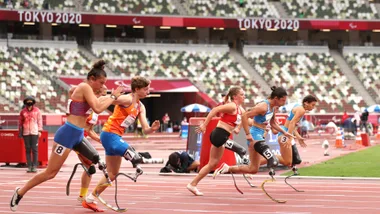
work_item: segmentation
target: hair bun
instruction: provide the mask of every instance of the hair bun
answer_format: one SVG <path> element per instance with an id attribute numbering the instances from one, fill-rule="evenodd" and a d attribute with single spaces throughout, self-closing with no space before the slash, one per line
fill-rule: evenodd
<path id="1" fill-rule="evenodd" d="M 276 86 L 273 86 L 270 88 L 273 92 L 277 87 Z"/>
<path id="2" fill-rule="evenodd" d="M 106 64 L 106 61 L 102 59 L 99 60 L 93 64 L 93 68 L 98 69 L 104 69 L 104 65 Z"/>

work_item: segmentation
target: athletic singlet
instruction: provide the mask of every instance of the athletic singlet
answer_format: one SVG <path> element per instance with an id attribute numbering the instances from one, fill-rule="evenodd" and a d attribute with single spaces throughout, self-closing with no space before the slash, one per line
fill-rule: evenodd
<path id="1" fill-rule="evenodd" d="M 295 114 L 293 113 L 293 109 L 299 106 L 302 106 L 299 104 L 295 104 L 291 110 L 287 118 L 288 121 L 291 121 L 293 118 Z"/>
<path id="2" fill-rule="evenodd" d="M 91 108 L 88 103 L 84 101 L 85 102 L 76 101 L 69 99 L 68 101 L 66 114 L 69 115 L 81 116 L 85 116 L 90 115 L 91 112 L 90 109 Z"/>
<path id="3" fill-rule="evenodd" d="M 267 113 L 266 111 L 265 115 L 258 115 L 253 118 L 255 122 L 257 122 L 259 124 L 264 124 L 265 122 L 269 122 L 273 115 L 273 109 L 271 112 L 270 105 L 270 104 L 268 100 L 264 100 L 260 102 L 263 102 L 267 103 Z"/>
<path id="4" fill-rule="evenodd" d="M 135 121 L 141 110 L 140 109 L 142 104 L 139 100 L 139 103 L 134 105 L 131 104 L 130 106 L 126 107 L 118 105 L 116 105 L 113 114 L 109 117 L 107 121 L 104 125 L 102 130 L 106 132 L 109 132 L 122 136 L 126 128 L 133 124 Z"/>
<path id="5" fill-rule="evenodd" d="M 223 113 L 222 117 L 221 117 L 220 121 L 222 121 L 228 124 L 229 125 L 234 127 L 240 124 L 241 122 L 241 110 L 239 106 L 235 103 L 237 107 L 237 113 L 235 114 L 231 114 Z"/>

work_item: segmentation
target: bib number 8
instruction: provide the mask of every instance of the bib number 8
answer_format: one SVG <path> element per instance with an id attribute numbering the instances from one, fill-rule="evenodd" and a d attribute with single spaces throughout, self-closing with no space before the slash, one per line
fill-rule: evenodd
<path id="1" fill-rule="evenodd" d="M 57 155 L 62 156 L 66 149 L 66 148 L 60 145 L 58 145 L 54 151 Z"/>

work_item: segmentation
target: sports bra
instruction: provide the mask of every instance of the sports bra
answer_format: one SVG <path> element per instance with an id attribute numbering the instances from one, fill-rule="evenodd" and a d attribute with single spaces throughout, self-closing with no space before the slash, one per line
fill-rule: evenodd
<path id="1" fill-rule="evenodd" d="M 91 109 L 90 105 L 86 102 L 85 101 L 83 102 L 75 101 L 71 99 L 68 100 L 68 101 L 66 114 L 68 115 L 83 116 L 87 116 L 91 114 Z"/>
<path id="2" fill-rule="evenodd" d="M 240 107 L 235 103 L 237 107 L 237 113 L 235 114 L 230 114 L 224 113 L 221 118 L 220 120 L 228 124 L 229 125 L 234 127 L 240 124 L 241 122 L 241 115 L 242 113 Z"/>
<path id="3" fill-rule="evenodd" d="M 260 102 L 264 102 L 267 103 L 267 112 L 263 115 L 257 115 L 253 118 L 255 122 L 257 122 L 259 124 L 263 124 L 270 121 L 270 120 L 273 116 L 273 110 L 270 109 L 270 104 L 268 100 L 264 100 Z"/>
<path id="4" fill-rule="evenodd" d="M 302 106 L 299 104 L 295 104 L 291 110 L 287 118 L 288 121 L 291 121 L 293 118 L 295 114 L 293 113 L 293 109 L 299 106 Z"/>

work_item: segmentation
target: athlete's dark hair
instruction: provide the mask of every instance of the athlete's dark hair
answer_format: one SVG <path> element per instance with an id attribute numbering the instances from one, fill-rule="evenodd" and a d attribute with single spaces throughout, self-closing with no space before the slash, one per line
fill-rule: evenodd
<path id="1" fill-rule="evenodd" d="M 284 97 L 288 95 L 286 91 L 283 87 L 279 87 L 273 86 L 271 88 L 272 91 L 269 97 L 270 99 L 274 99 L 275 97 L 280 98 Z"/>
<path id="2" fill-rule="evenodd" d="M 91 80 L 90 79 L 92 75 L 95 79 L 95 80 L 103 76 L 103 77 L 107 77 L 107 75 L 105 71 L 104 70 L 104 66 L 106 63 L 105 61 L 101 59 L 94 63 L 90 71 L 87 75 L 87 80 Z"/>
<path id="3" fill-rule="evenodd" d="M 317 102 L 317 98 L 315 96 L 311 95 L 308 95 L 304 97 L 302 103 L 306 103 L 305 102 L 309 103 L 313 102 Z"/>

